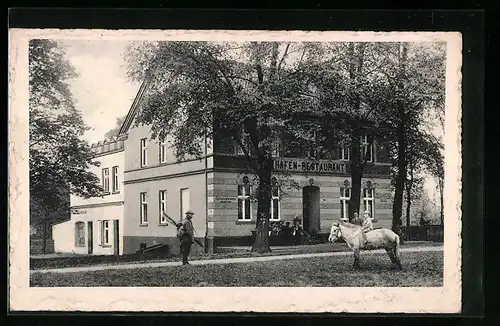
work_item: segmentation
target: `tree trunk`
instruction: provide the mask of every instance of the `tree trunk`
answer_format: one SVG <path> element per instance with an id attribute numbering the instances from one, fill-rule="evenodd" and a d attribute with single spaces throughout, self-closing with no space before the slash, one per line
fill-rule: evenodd
<path id="1" fill-rule="evenodd" d="M 396 177 L 395 188 L 395 195 L 393 203 L 393 212 L 392 229 L 396 234 L 401 234 L 402 216 L 403 195 L 404 189 L 404 183 L 406 171 L 405 156 L 405 149 L 404 128 L 400 127 L 398 133 L 398 156 L 397 165 L 398 169 Z"/>
<path id="2" fill-rule="evenodd" d="M 257 198 L 258 196 L 258 204 L 256 228 L 256 238 L 251 250 L 253 252 L 264 253 L 271 252 L 269 245 L 269 223 L 271 203 L 271 181 L 272 159 L 264 155 L 259 155 L 258 162 L 258 172 L 259 184 Z"/>
<path id="3" fill-rule="evenodd" d="M 410 198 L 411 192 L 411 188 L 412 187 L 408 186 L 406 191 L 407 195 L 406 202 L 406 225 L 409 226 L 410 226 L 411 222 L 411 196 Z"/>
<path id="4" fill-rule="evenodd" d="M 349 220 L 352 221 L 355 212 L 359 214 L 361 190 L 361 181 L 363 174 L 363 168 L 360 144 L 362 134 L 361 125 L 355 116 L 351 124 L 352 129 L 351 134 L 351 190 L 350 199 L 348 203 L 349 211 Z M 348 48 L 349 58 L 349 75 L 353 85 L 356 85 L 361 75 L 364 62 L 364 53 L 365 43 L 350 43 Z M 355 93 L 352 103 L 352 113 L 358 114 L 361 102 L 358 91 L 354 89 Z"/>
<path id="5" fill-rule="evenodd" d="M 348 207 L 349 205 L 349 220 L 352 221 L 355 212 L 359 214 L 360 203 L 361 187 L 361 181 L 363 173 L 363 166 L 361 160 L 360 140 L 361 136 L 361 129 L 359 125 L 355 125 L 353 129 L 351 136 L 351 192 Z"/>
<path id="6" fill-rule="evenodd" d="M 396 132 L 398 148 L 397 167 L 398 168 L 395 185 L 395 196 L 393 204 L 393 213 L 392 230 L 401 236 L 402 216 L 403 195 L 404 187 L 404 183 L 406 175 L 406 164 L 407 166 L 406 157 L 406 134 L 405 130 L 406 126 L 405 107 L 402 101 L 398 99 L 397 104 L 398 124 Z M 398 90 L 397 97 L 402 97 L 404 89 L 405 69 L 407 50 L 406 44 L 398 46 L 400 60 Z M 403 237 L 401 237 L 401 244 L 403 241 Z"/>

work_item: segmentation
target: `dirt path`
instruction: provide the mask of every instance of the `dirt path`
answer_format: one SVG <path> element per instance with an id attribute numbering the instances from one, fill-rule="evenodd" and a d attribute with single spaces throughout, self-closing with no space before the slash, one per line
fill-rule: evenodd
<path id="1" fill-rule="evenodd" d="M 320 257 L 341 256 L 352 255 L 352 252 L 329 252 L 327 253 L 295 254 L 287 255 L 256 257 L 232 258 L 209 259 L 203 260 L 194 260 L 190 261 L 191 265 L 224 264 L 244 263 L 293 259 L 301 259 L 315 257 Z M 127 264 L 111 265 L 103 265 L 83 267 L 60 268 L 48 269 L 31 270 L 29 274 L 40 273 L 61 273 L 84 272 L 89 272 L 107 270 L 134 269 L 141 268 L 171 267 L 181 265 L 181 262 L 173 262 L 159 262 Z M 400 252 L 442 251 L 443 247 L 429 246 L 422 246 L 424 247 L 402 248 Z M 365 251 L 361 253 L 362 255 L 380 253 L 385 253 L 385 250 L 374 250 L 372 251 Z"/>

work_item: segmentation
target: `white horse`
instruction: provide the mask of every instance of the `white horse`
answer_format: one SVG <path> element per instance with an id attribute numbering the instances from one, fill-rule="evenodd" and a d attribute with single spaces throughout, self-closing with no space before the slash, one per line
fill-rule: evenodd
<path id="1" fill-rule="evenodd" d="M 400 271 L 402 267 L 400 260 L 400 252 L 399 248 L 400 244 L 400 238 L 396 233 L 388 229 L 376 229 L 365 233 L 365 237 L 363 237 L 363 232 L 360 226 L 345 222 L 337 222 L 332 225 L 328 241 L 334 242 L 340 238 L 344 239 L 349 248 L 353 250 L 354 254 L 354 268 L 359 270 L 359 256 L 360 250 L 366 250 L 385 249 L 387 252 L 393 264 Z"/>

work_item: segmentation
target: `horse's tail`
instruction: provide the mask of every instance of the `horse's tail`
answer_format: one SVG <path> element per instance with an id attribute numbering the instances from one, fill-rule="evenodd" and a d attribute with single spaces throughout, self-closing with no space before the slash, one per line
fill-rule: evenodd
<path id="1" fill-rule="evenodd" d="M 394 251 L 395 261 L 398 269 L 402 271 L 402 267 L 400 257 L 400 236 L 396 234 L 395 239 L 395 246 Z"/>
<path id="2" fill-rule="evenodd" d="M 400 236 L 396 234 L 395 237 L 395 245 L 394 252 L 395 256 L 399 261 L 400 255 Z"/>

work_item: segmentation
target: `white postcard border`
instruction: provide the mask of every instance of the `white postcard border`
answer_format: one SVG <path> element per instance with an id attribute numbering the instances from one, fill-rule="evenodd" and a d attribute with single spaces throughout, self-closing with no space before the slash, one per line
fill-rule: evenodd
<path id="1" fill-rule="evenodd" d="M 316 312 L 453 313 L 461 310 L 461 81 L 462 45 L 461 33 L 456 32 L 395 32 L 387 33 L 363 32 L 237 31 L 125 30 L 119 31 L 97 30 L 11 29 L 9 33 L 9 255 L 10 310 L 41 311 L 155 311 L 242 312 Z M 28 42 L 30 38 L 125 40 L 239 40 L 352 41 L 368 41 L 447 42 L 445 142 L 445 173 L 444 286 L 439 288 L 335 288 L 321 287 L 299 288 L 214 288 L 210 287 L 192 288 L 146 288 L 142 287 L 84 288 L 29 288 L 29 175 L 28 142 Z"/>

